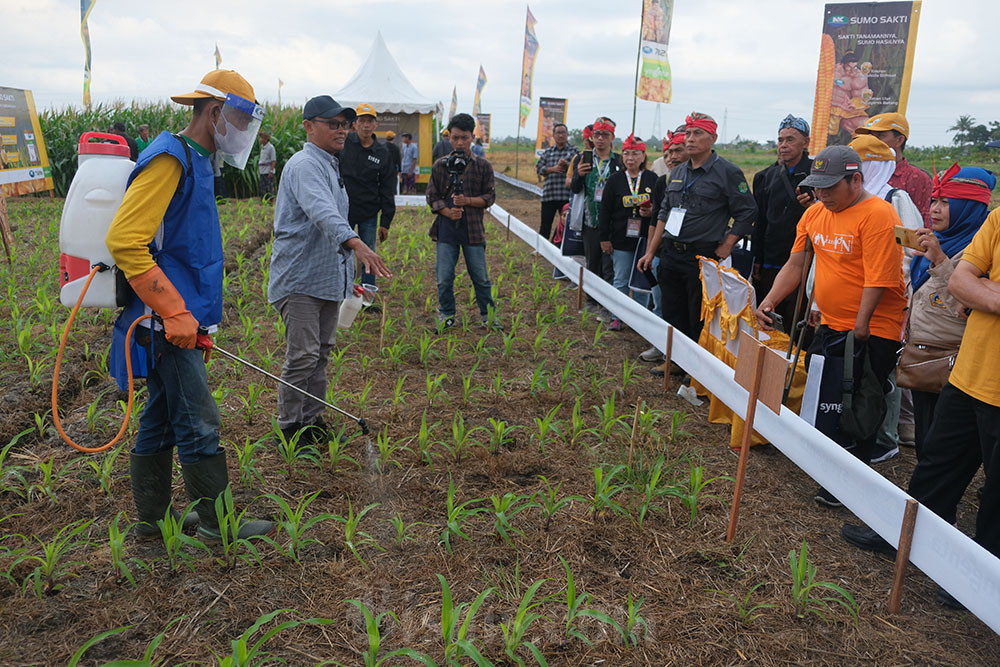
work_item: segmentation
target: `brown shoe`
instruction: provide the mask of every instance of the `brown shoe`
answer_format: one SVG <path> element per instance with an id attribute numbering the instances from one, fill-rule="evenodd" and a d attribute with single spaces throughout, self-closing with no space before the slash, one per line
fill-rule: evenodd
<path id="1" fill-rule="evenodd" d="M 649 372 L 655 376 L 662 377 L 666 371 L 667 365 L 669 364 L 665 361 L 656 367 L 650 368 Z"/>

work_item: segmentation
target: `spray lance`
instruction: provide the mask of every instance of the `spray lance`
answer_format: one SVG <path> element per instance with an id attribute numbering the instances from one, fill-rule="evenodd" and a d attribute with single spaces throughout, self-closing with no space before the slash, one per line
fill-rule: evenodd
<path id="1" fill-rule="evenodd" d="M 213 351 L 218 353 L 255 371 L 327 407 L 356 422 L 361 429 L 362 435 L 368 435 L 370 430 L 364 418 L 354 416 L 333 404 L 317 397 L 269 372 L 214 344 L 214 343 L 206 328 L 200 328 L 196 341 L 196 348 L 204 351 L 206 363 Z"/>

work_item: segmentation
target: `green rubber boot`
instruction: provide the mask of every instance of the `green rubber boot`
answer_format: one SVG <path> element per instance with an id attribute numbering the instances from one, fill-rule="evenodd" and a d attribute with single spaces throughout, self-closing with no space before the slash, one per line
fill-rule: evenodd
<path id="1" fill-rule="evenodd" d="M 161 533 L 156 521 L 163 520 L 171 499 L 173 450 L 169 449 L 152 455 L 137 455 L 134 451 L 130 453 L 130 473 L 131 485 L 139 521 L 134 530 L 137 536 L 145 538 L 159 537 Z M 199 515 L 193 511 L 186 516 L 183 527 L 191 530 L 199 523 Z M 175 518 L 179 518 L 179 512 L 171 507 L 171 511 Z"/>
<path id="2" fill-rule="evenodd" d="M 226 455 L 223 450 L 219 453 L 192 464 L 182 464 L 182 472 L 188 497 L 192 501 L 197 501 L 197 508 L 200 520 L 196 536 L 204 542 L 221 542 L 221 534 L 215 509 L 215 499 L 224 492 L 228 484 L 228 472 L 226 464 Z M 256 535 L 267 535 L 274 531 L 274 523 L 264 520 L 252 520 L 243 522 L 238 528 L 238 538 L 246 538 Z"/>

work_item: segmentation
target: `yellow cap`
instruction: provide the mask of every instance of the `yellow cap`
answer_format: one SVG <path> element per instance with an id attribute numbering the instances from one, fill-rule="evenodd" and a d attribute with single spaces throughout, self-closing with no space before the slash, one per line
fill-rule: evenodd
<path id="1" fill-rule="evenodd" d="M 450 131 L 446 128 L 440 133 L 443 134 L 441 135 L 446 137 L 450 135 Z"/>
<path id="2" fill-rule="evenodd" d="M 393 139 L 396 135 L 394 131 L 388 130 L 390 131 L 387 131 L 385 136 L 390 139 Z"/>
<path id="3" fill-rule="evenodd" d="M 365 115 L 373 116 L 373 118 L 377 118 L 377 114 L 375 109 L 372 104 L 366 103 L 361 103 L 356 108 L 356 113 L 358 117 Z"/>
<path id="4" fill-rule="evenodd" d="M 862 161 L 894 161 L 895 157 L 892 152 L 889 146 L 871 134 L 861 134 L 853 139 L 848 146 L 857 152 Z"/>
<path id="5" fill-rule="evenodd" d="M 895 112 L 888 112 L 873 116 L 854 132 L 857 135 L 883 131 L 893 130 L 897 131 L 907 138 L 909 134 L 909 126 L 907 120 L 902 114 Z"/>
<path id="6" fill-rule="evenodd" d="M 187 94 L 171 96 L 172 101 L 181 104 L 191 106 L 196 99 L 209 98 L 224 100 L 227 94 L 231 93 L 250 101 L 256 101 L 253 87 L 240 74 L 232 70 L 213 70 L 204 76 L 193 92 Z"/>

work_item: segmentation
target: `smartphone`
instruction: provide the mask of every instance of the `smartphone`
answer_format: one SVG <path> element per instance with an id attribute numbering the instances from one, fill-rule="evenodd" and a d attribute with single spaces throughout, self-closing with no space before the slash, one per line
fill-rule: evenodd
<path id="1" fill-rule="evenodd" d="M 767 314 L 771 318 L 772 322 L 771 326 L 775 329 L 781 332 L 786 332 L 784 322 L 782 316 L 776 312 L 773 311 Z"/>
<path id="2" fill-rule="evenodd" d="M 808 186 L 798 185 L 797 187 L 798 191 L 802 193 L 807 194 L 812 198 L 810 199 L 816 199 L 812 186 Z"/>
<path id="3" fill-rule="evenodd" d="M 657 286 L 658 282 L 654 273 L 651 269 L 648 268 L 642 272 L 648 283 L 651 288 Z"/>
<path id="4" fill-rule="evenodd" d="M 919 242 L 919 236 L 916 232 L 916 230 L 909 229 L 900 225 L 896 225 L 894 228 L 895 237 L 898 244 L 911 249 L 919 250 L 923 250 L 923 249 Z"/>
<path id="5" fill-rule="evenodd" d="M 582 155 L 581 162 L 584 164 L 593 164 L 594 151 L 589 149 L 588 150 L 584 150 Z"/>

